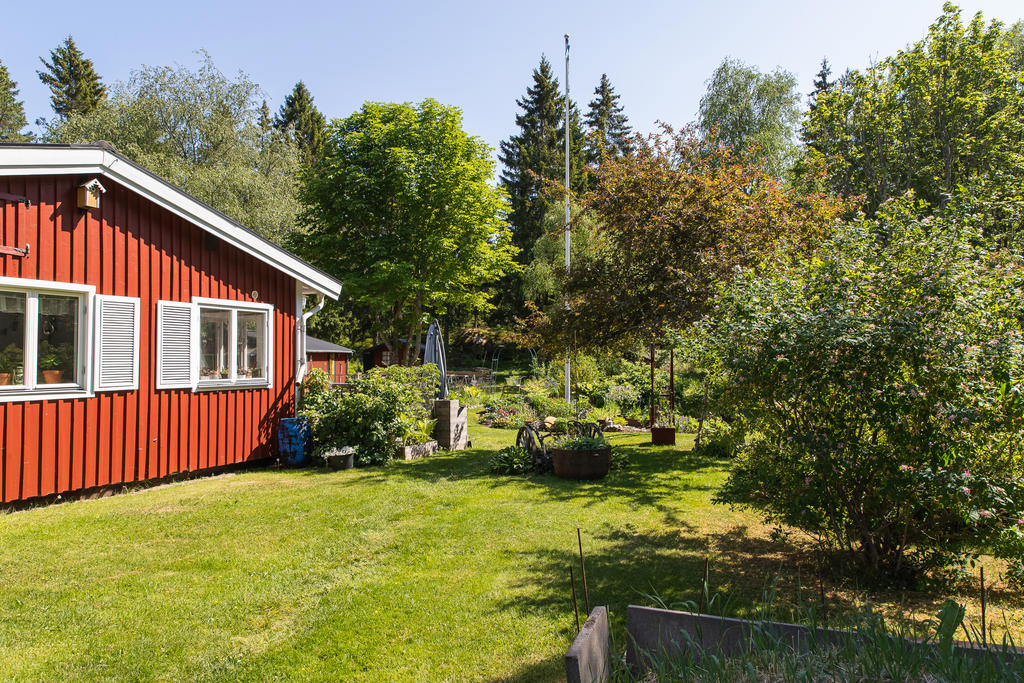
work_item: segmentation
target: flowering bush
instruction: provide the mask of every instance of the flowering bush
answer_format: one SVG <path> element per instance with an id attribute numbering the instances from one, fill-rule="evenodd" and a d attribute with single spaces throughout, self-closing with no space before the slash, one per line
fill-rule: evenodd
<path id="1" fill-rule="evenodd" d="M 497 394 L 487 398 L 484 402 L 484 408 L 480 415 L 479 422 L 498 428 L 510 428 L 517 429 L 536 419 L 536 414 L 521 394 Z"/>
<path id="2" fill-rule="evenodd" d="M 742 272 L 720 297 L 709 337 L 730 404 L 745 417 L 755 438 L 739 459 L 717 500 L 757 508 L 771 520 L 799 527 L 854 559 L 868 576 L 911 582 L 921 571 L 945 566 L 980 552 L 991 552 L 1019 565 L 1024 552 L 1024 487 L 1021 482 L 1024 405 L 1022 401 L 1022 268 L 1018 257 L 986 248 L 978 231 L 909 217 L 898 203 L 876 224 L 861 221 L 848 226 L 816 253 L 780 263 L 766 276 Z"/>

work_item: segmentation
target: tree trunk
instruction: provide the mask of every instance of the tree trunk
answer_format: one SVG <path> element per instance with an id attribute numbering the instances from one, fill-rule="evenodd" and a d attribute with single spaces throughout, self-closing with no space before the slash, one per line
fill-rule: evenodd
<path id="1" fill-rule="evenodd" d="M 410 346 L 407 355 L 407 365 L 411 367 L 417 364 L 419 359 L 419 352 L 422 335 L 422 322 L 423 296 L 422 292 L 418 292 L 415 300 L 413 322 L 410 328 L 410 334 L 409 338 Z"/>

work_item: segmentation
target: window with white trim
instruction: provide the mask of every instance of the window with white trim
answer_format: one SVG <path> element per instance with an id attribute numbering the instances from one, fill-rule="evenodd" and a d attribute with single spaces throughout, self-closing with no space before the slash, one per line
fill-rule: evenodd
<path id="1" fill-rule="evenodd" d="M 227 301 L 207 302 L 198 304 L 198 358 L 199 364 L 198 387 L 247 386 L 269 384 L 270 371 L 267 351 L 270 335 L 270 307 L 240 307 Z"/>
<path id="2" fill-rule="evenodd" d="M 87 286 L 2 277 L 0 281 L 0 400 L 10 400 L 28 394 L 59 394 L 84 395 L 89 389 L 88 363 L 91 339 L 87 336 L 90 331 L 88 312 L 93 287 Z"/>
<path id="3" fill-rule="evenodd" d="M 196 390 L 268 387 L 272 385 L 273 306 L 266 304 L 194 297 L 191 303 L 171 301 L 158 301 L 157 357 L 156 376 L 158 389 L 190 388 Z"/>

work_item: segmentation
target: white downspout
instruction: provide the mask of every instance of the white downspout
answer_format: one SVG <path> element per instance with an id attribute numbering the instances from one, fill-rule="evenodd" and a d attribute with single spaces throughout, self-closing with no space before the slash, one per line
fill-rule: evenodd
<path id="1" fill-rule="evenodd" d="M 299 360 L 299 364 L 296 374 L 296 385 L 302 382 L 307 368 L 306 339 L 306 329 L 308 319 L 320 311 L 325 306 L 325 296 L 320 293 L 318 302 L 313 308 L 306 312 L 302 313 L 300 329 Z"/>

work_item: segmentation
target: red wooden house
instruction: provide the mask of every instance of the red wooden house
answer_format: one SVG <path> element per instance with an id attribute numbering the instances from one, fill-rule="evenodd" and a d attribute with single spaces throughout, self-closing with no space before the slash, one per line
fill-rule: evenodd
<path id="1" fill-rule="evenodd" d="M 1 145 L 0 155 L 0 504 L 232 465 L 271 457 L 278 419 L 294 414 L 295 387 L 305 371 L 304 305 L 308 295 L 338 297 L 342 284 L 103 145 Z"/>
<path id="2" fill-rule="evenodd" d="M 325 371 L 333 384 L 343 384 L 347 382 L 348 374 L 348 360 L 355 352 L 351 349 L 307 335 L 306 340 L 306 354 L 309 369 L 319 369 Z"/>

